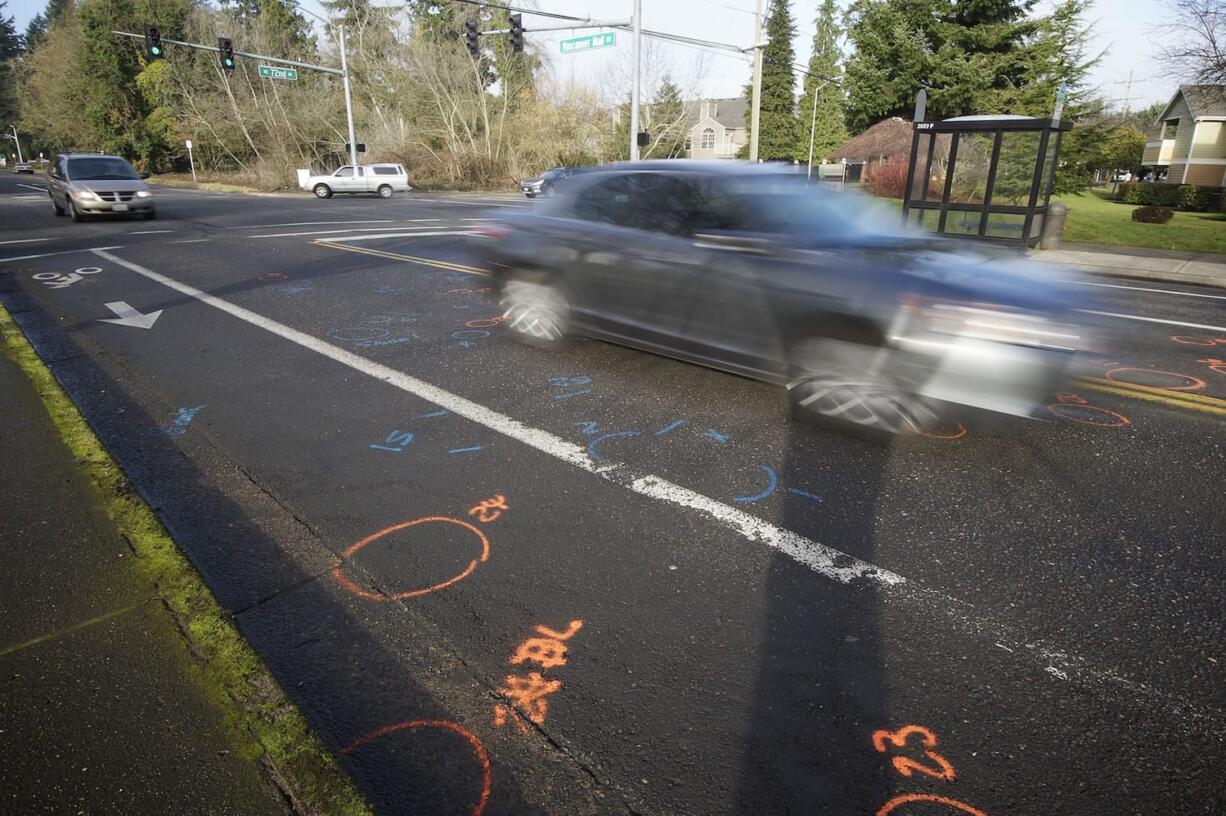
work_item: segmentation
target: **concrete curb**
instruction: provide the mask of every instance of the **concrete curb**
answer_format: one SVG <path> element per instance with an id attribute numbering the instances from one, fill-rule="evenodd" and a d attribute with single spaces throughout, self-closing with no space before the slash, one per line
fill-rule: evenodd
<path id="1" fill-rule="evenodd" d="M 1165 258 L 1068 250 L 1044 250 L 1031 253 L 1031 258 L 1045 263 L 1077 270 L 1082 273 L 1140 280 L 1226 288 L 1226 264 L 1177 258 Z"/>

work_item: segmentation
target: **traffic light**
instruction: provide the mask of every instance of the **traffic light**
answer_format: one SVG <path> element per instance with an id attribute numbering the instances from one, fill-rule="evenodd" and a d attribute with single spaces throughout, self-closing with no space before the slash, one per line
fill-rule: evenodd
<path id="1" fill-rule="evenodd" d="M 233 71 L 235 67 L 235 62 L 232 42 L 229 38 L 223 37 L 219 37 L 217 41 L 221 67 L 227 71 Z"/>
<path id="2" fill-rule="evenodd" d="M 524 31 L 522 21 L 522 15 L 518 14 L 513 14 L 509 16 L 510 38 L 511 48 L 513 53 L 522 53 L 524 49 Z"/>
<path id="3" fill-rule="evenodd" d="M 160 30 L 156 25 L 144 24 L 144 40 L 147 59 L 151 61 L 161 58 L 164 54 L 160 34 Z"/>
<path id="4" fill-rule="evenodd" d="M 468 19 L 465 23 L 465 35 L 467 47 L 470 54 L 473 58 L 478 58 L 480 50 L 479 42 L 478 21 L 475 19 Z"/>

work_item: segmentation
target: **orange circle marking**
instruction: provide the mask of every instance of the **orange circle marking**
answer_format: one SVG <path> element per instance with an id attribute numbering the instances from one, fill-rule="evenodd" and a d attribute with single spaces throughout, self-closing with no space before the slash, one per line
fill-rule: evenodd
<path id="1" fill-rule="evenodd" d="M 1196 336 L 1171 336 L 1170 339 L 1175 342 L 1181 344 L 1199 346 L 1213 346 L 1217 345 L 1217 341 L 1213 339 Z"/>
<path id="2" fill-rule="evenodd" d="M 1190 375 L 1161 370 L 1138 368 L 1125 367 L 1108 370 L 1104 375 L 1106 379 L 1136 385 L 1145 385 L 1141 383 L 1137 383 L 1125 378 L 1119 378 L 1112 376 L 1119 372 L 1141 372 L 1179 378 L 1190 381 L 1190 384 L 1179 386 L 1164 386 L 1165 390 L 1178 391 L 1192 391 L 1204 389 L 1206 385 L 1205 381 Z"/>
<path id="3" fill-rule="evenodd" d="M 1047 405 L 1048 410 L 1057 417 L 1077 423 L 1094 427 L 1115 428 L 1121 427 L 1131 424 L 1130 419 L 1113 411 L 1084 403 L 1064 402 Z M 1064 412 L 1078 410 L 1092 412 L 1108 419 L 1104 422 L 1091 420 L 1074 416 Z"/>
<path id="4" fill-rule="evenodd" d="M 489 755 L 479 739 L 467 729 L 457 723 L 446 720 L 410 720 L 382 727 L 373 731 L 341 749 L 340 753 L 346 755 L 386 735 L 400 731 L 422 728 L 434 728 L 448 730 L 460 735 L 468 742 L 479 762 L 482 770 L 482 788 L 479 801 L 472 807 L 471 816 L 481 816 L 488 803 L 492 787 L 492 773 Z"/>
<path id="5" fill-rule="evenodd" d="M 376 601 L 402 600 L 423 595 L 446 588 L 468 577 L 476 568 L 479 562 L 487 562 L 490 552 L 490 544 L 488 539 L 480 529 L 464 521 L 445 516 L 429 516 L 408 521 L 388 527 L 362 539 L 348 547 L 342 554 L 341 559 L 334 564 L 331 575 L 344 589 L 364 599 Z M 479 559 L 473 559 L 464 570 L 446 581 L 423 588 L 390 594 L 391 595 L 373 592 L 360 586 L 343 573 L 344 562 L 370 543 L 392 533 L 422 524 L 436 522 L 456 525 L 470 531 L 481 541 L 482 549 Z"/>
<path id="6" fill-rule="evenodd" d="M 958 800 L 932 794 L 912 793 L 898 796 L 888 802 L 877 812 L 876 816 L 887 816 L 900 806 L 912 802 L 925 802 L 945 805 L 972 816 L 988 816 L 983 812 Z"/>
<path id="7" fill-rule="evenodd" d="M 958 422 L 958 430 L 950 434 L 938 434 L 921 431 L 918 432 L 918 435 L 931 439 L 942 440 L 956 440 L 966 436 L 967 430 L 964 425 Z"/>
<path id="8" fill-rule="evenodd" d="M 465 323 L 466 327 L 478 329 L 483 328 L 490 328 L 501 324 L 505 319 L 502 315 L 487 318 L 470 320 Z"/>

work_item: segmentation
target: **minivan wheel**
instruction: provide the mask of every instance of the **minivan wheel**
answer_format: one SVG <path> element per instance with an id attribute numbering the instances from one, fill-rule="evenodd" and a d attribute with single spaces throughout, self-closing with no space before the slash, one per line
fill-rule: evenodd
<path id="1" fill-rule="evenodd" d="M 889 351 L 878 346 L 826 338 L 816 338 L 797 344 L 790 355 L 792 370 L 788 386 L 789 396 L 795 410 L 833 426 L 884 435 L 921 433 L 935 424 L 939 416 L 933 405 L 910 389 L 891 371 Z"/>
<path id="2" fill-rule="evenodd" d="M 393 194 L 393 190 L 391 186 L 387 185 L 381 185 L 377 190 L 379 197 L 386 199 L 391 198 Z"/>
<path id="3" fill-rule="evenodd" d="M 52 196 L 50 199 L 53 212 L 54 216 L 65 216 L 65 210 L 56 203 L 55 199 Z"/>
<path id="4" fill-rule="evenodd" d="M 512 274 L 502 289 L 500 301 L 503 311 L 503 324 L 515 339 L 528 345 L 543 348 L 558 348 L 564 344 L 570 328 L 570 306 L 565 294 L 552 282 L 545 278 L 524 273 Z"/>
<path id="5" fill-rule="evenodd" d="M 319 199 L 326 199 L 332 197 L 332 191 L 328 185 L 320 183 L 313 188 L 313 192 Z"/>
<path id="6" fill-rule="evenodd" d="M 67 211 L 73 222 L 80 223 L 85 220 L 85 216 L 78 210 L 70 199 L 67 202 Z"/>

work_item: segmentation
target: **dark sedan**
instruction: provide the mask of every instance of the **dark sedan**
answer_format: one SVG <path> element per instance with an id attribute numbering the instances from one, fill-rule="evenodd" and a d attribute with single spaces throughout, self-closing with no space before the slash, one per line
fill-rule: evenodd
<path id="1" fill-rule="evenodd" d="M 1084 339 L 1074 313 L 1079 293 L 1047 276 L 1037 265 L 898 227 L 898 216 L 854 195 L 823 191 L 786 171 L 738 163 L 669 161 L 614 165 L 572 180 L 564 194 L 535 212 L 516 213 L 486 228 L 481 248 L 493 268 L 508 331 L 527 344 L 555 346 L 572 334 L 584 334 L 786 386 L 795 406 L 831 423 L 889 433 L 919 432 L 936 423 L 950 403 L 1026 416 L 1053 391 Z"/>
<path id="2" fill-rule="evenodd" d="M 562 167 L 556 167 L 545 171 L 538 176 L 520 181 L 520 190 L 529 198 L 534 198 L 538 196 L 549 197 L 556 195 L 559 183 L 578 174 L 582 168 Z"/>

